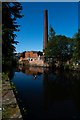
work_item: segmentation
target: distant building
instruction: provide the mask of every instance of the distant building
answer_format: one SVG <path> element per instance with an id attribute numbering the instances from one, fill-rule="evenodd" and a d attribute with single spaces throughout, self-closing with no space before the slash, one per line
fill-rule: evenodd
<path id="1" fill-rule="evenodd" d="M 38 51 L 26 51 L 22 53 L 20 58 L 20 62 L 22 60 L 34 61 L 35 60 L 40 60 L 40 59 L 43 54 L 42 52 Z"/>
<path id="2" fill-rule="evenodd" d="M 31 61 L 35 59 L 38 59 L 38 52 L 36 51 L 31 51 L 29 52 L 25 52 L 25 58 L 27 58 L 27 60 L 31 60 Z"/>
<path id="3" fill-rule="evenodd" d="M 44 66 L 44 61 L 43 52 L 37 51 L 26 51 L 22 53 L 20 58 L 19 61 L 20 64 L 24 64 L 28 65 L 28 64 L 32 66 Z"/>

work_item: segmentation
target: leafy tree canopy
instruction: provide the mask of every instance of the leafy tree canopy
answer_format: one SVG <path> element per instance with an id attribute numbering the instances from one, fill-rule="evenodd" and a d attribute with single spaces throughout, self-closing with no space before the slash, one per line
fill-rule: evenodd
<path id="1" fill-rule="evenodd" d="M 52 58 L 54 62 L 54 60 L 56 60 L 64 62 L 71 59 L 72 55 L 72 42 L 73 40 L 72 39 L 65 36 L 59 35 L 55 35 L 55 32 L 52 27 L 50 27 L 49 38 L 48 37 L 49 41 L 45 50 L 45 56 L 48 58 Z"/>

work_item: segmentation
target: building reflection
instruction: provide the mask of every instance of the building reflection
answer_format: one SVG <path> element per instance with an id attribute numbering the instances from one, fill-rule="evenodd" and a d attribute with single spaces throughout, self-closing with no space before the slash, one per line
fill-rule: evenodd
<path id="1" fill-rule="evenodd" d="M 19 68 L 18 69 L 24 73 L 28 75 L 34 75 L 32 76 L 43 74 L 44 70 L 42 67 L 33 67 L 23 66 L 19 66 Z"/>

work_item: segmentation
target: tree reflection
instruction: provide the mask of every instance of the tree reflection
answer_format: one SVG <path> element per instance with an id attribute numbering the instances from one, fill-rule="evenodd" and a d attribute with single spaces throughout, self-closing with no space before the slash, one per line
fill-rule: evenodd
<path id="1" fill-rule="evenodd" d="M 44 110 L 54 112 L 52 111 L 56 112 L 54 111 L 58 112 L 58 110 L 64 108 L 63 110 L 65 115 L 67 113 L 69 117 L 69 111 L 73 116 L 73 113 L 74 115 L 73 110 L 77 113 L 74 114 L 79 116 L 80 114 L 80 108 L 79 101 L 80 101 L 79 97 L 80 93 L 80 84 L 79 77 L 80 79 L 80 74 L 75 71 L 68 71 L 70 72 L 66 71 L 68 72 L 64 71 L 62 72 L 58 71 L 56 72 L 52 71 L 48 70 L 50 71 L 45 72 L 47 71 L 44 71 L 44 79 L 43 77 L 44 83 L 43 81 L 44 85 Z M 59 109 L 60 104 L 61 106 Z M 57 110 L 55 109 L 58 108 Z"/>

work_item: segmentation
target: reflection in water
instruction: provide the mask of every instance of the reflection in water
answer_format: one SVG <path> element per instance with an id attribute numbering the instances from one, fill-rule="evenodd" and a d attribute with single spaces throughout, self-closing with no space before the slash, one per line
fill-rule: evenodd
<path id="1" fill-rule="evenodd" d="M 33 78 L 36 79 L 37 77 L 37 75 L 35 74 L 33 74 Z"/>
<path id="2" fill-rule="evenodd" d="M 80 82 L 76 80 L 78 79 L 72 79 L 72 77 L 70 77 L 70 73 L 66 74 L 68 73 L 61 74 L 63 73 L 54 74 L 56 73 L 53 74 L 51 73 L 49 74 L 45 74 L 44 77 L 44 84 L 45 88 L 44 86 L 45 93 L 44 96 L 45 94 L 45 99 L 44 103 L 45 107 L 45 110 L 50 111 L 50 115 L 53 115 L 51 114 L 55 113 L 55 119 L 57 114 L 59 118 L 60 117 L 73 117 L 79 115 L 77 109 L 78 111 L 77 107 L 78 107 L 76 103 L 79 102 L 74 100 L 79 96 L 76 96 L 76 93 L 80 92 L 76 89 L 80 87 L 76 85 Z M 50 76 L 54 75 L 53 76 L 53 77 Z"/>
<path id="3" fill-rule="evenodd" d="M 80 118 L 80 103 L 79 105 L 80 97 L 79 99 L 80 91 L 80 80 L 79 82 L 80 75 L 78 72 L 68 71 L 61 72 L 59 71 L 52 71 L 52 70 L 40 67 L 41 68 L 35 67 L 19 67 L 18 72 L 15 72 L 14 79 L 13 77 L 12 81 L 15 87 L 14 91 L 15 91 L 16 98 L 18 102 L 22 115 L 24 120 L 29 120 L 38 119 L 42 120 L 43 119 L 47 120 L 48 119 L 68 118 Z"/>
<path id="4" fill-rule="evenodd" d="M 18 70 L 22 71 L 22 72 L 27 74 L 30 75 L 37 74 L 35 75 L 40 75 L 45 72 L 43 71 L 46 70 L 47 72 L 48 68 L 39 67 L 35 67 L 23 66 L 19 66 Z"/>

